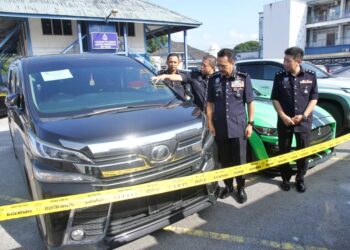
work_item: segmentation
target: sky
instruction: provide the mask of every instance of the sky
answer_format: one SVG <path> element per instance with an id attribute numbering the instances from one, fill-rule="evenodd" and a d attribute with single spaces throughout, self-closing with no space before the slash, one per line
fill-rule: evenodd
<path id="1" fill-rule="evenodd" d="M 239 43 L 251 40 L 258 40 L 259 26 L 259 17 L 258 13 L 263 11 L 263 6 L 270 3 L 276 2 L 276 0 L 190 0 L 148 0 L 148 1 L 169 9 L 201 22 L 203 24 L 198 28 L 192 29 L 187 32 L 188 36 L 188 44 L 194 47 L 207 51 L 213 43 L 218 44 L 220 48 L 232 48 Z M 172 34 L 172 39 L 176 41 L 183 41 L 182 31 L 181 33 Z"/>

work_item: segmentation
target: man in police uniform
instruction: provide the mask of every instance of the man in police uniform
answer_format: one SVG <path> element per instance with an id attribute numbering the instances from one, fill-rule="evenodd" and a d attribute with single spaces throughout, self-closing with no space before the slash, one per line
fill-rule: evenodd
<path id="1" fill-rule="evenodd" d="M 180 61 L 179 55 L 175 53 L 170 53 L 167 57 L 167 69 L 165 70 L 160 70 L 157 75 L 159 76 L 163 75 L 167 75 L 178 76 L 181 78 L 174 80 L 164 79 L 165 83 L 170 87 L 180 96 L 185 99 L 188 99 L 192 97 L 190 86 L 185 84 L 181 79 L 183 79 L 187 78 L 187 73 L 184 71 L 178 69 L 178 68 Z"/>
<path id="2" fill-rule="evenodd" d="M 309 146 L 312 120 L 312 111 L 317 103 L 318 95 L 316 76 L 314 72 L 305 69 L 300 66 L 304 55 L 303 50 L 297 47 L 292 47 L 285 50 L 284 65 L 285 70 L 276 74 L 274 81 L 271 97 L 274 106 L 278 114 L 278 121 L 277 125 L 279 141 L 279 150 L 281 154 L 286 153 L 291 151 L 291 146 L 293 134 L 295 134 L 297 150 Z M 304 181 L 304 177 L 308 168 L 307 163 L 307 158 L 297 160 L 296 188 L 298 192 L 305 192 L 306 188 Z M 288 163 L 280 167 L 281 171 L 282 181 L 281 188 L 285 191 L 290 191 L 290 180 L 293 173 Z"/>
<path id="3" fill-rule="evenodd" d="M 211 76 L 215 71 L 216 59 L 213 55 L 207 55 L 203 57 L 200 71 L 194 71 L 190 73 L 186 74 L 181 73 L 179 74 L 168 74 L 166 73 L 153 78 L 151 80 L 158 81 L 162 80 L 175 81 L 182 82 L 190 84 L 192 92 L 194 98 L 193 102 L 203 111 L 205 110 L 207 94 L 208 84 L 210 74 Z"/>
<path id="4" fill-rule="evenodd" d="M 218 52 L 217 64 L 219 71 L 211 76 L 209 80 L 207 111 L 209 130 L 215 137 L 218 148 L 219 160 L 223 168 L 242 164 L 246 163 L 246 159 L 247 139 L 252 135 L 254 113 L 253 90 L 249 75 L 245 73 L 234 71 L 235 55 L 233 51 L 229 49 L 223 49 Z M 248 199 L 245 191 L 245 178 L 242 176 L 236 177 L 237 187 L 237 201 L 242 204 Z M 226 198 L 234 191 L 233 184 L 233 178 L 224 180 L 226 186 L 221 193 L 220 198 Z M 246 104 L 248 104 L 248 124 L 246 116 Z"/>

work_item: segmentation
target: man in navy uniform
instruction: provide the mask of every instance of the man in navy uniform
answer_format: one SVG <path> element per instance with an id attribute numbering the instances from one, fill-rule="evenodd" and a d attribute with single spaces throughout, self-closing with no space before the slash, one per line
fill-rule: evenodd
<path id="1" fill-rule="evenodd" d="M 167 57 L 167 69 L 165 70 L 160 70 L 157 75 L 159 76 L 164 75 L 168 75 L 175 76 L 176 80 L 166 79 L 164 79 L 165 83 L 170 87 L 180 96 L 185 99 L 188 99 L 192 97 L 191 90 L 189 85 L 186 86 L 186 85 L 182 79 L 187 78 L 187 72 L 178 69 L 178 68 L 180 61 L 179 55 L 175 53 L 170 53 Z M 180 78 L 176 78 L 178 76 Z"/>
<path id="2" fill-rule="evenodd" d="M 251 136 L 254 123 L 254 113 L 253 90 L 249 75 L 245 73 L 235 71 L 234 66 L 236 60 L 234 52 L 230 49 L 221 49 L 217 55 L 217 66 L 219 71 L 211 76 L 209 80 L 207 111 L 209 131 L 215 136 L 215 140 L 218 146 L 219 160 L 223 168 L 242 164 L 246 163 L 247 138 Z M 242 176 L 236 177 L 237 187 L 237 201 L 242 204 L 248 199 L 245 191 L 245 178 Z M 233 184 L 233 178 L 224 180 L 226 186 L 221 193 L 220 198 L 226 198 L 234 191 Z M 248 123 L 246 112 L 246 103 L 248 107 Z"/>
<path id="3" fill-rule="evenodd" d="M 211 75 L 215 72 L 216 60 L 215 56 L 209 55 L 205 55 L 202 60 L 200 71 L 194 71 L 187 74 L 179 73 L 181 74 L 169 74 L 166 72 L 163 74 L 153 78 L 153 80 L 158 81 L 162 80 L 175 81 L 182 82 L 190 84 L 192 92 L 194 98 L 193 102 L 203 111 L 205 110 L 207 93 L 209 77 Z"/>
<path id="4" fill-rule="evenodd" d="M 317 82 L 315 72 L 302 68 L 301 65 L 304 53 L 303 50 L 297 47 L 292 47 L 285 50 L 284 63 L 285 70 L 280 72 L 276 73 L 273 86 L 271 97 L 274 106 L 278 114 L 278 121 L 277 125 L 279 142 L 278 141 L 280 154 L 286 153 L 291 151 L 291 145 L 294 133 L 295 136 L 297 149 L 301 149 L 309 146 L 312 121 L 312 112 L 318 100 L 318 93 Z M 308 161 L 306 157 L 297 161 L 296 188 L 298 192 L 305 192 L 306 188 L 304 183 L 304 179 L 308 166 Z M 292 171 L 288 163 L 280 166 L 282 181 L 281 188 L 285 191 L 290 191 L 290 180 L 292 175 Z"/>

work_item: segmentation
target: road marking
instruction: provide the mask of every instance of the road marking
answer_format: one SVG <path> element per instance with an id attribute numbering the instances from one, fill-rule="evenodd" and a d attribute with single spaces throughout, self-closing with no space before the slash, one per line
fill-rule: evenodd
<path id="1" fill-rule="evenodd" d="M 245 237 L 236 235 L 232 235 L 225 233 L 219 233 L 207 231 L 196 229 L 185 228 L 181 227 L 167 226 L 163 230 L 170 232 L 180 235 L 186 235 L 198 237 L 202 238 L 218 240 L 231 242 L 241 244 L 250 244 L 278 249 L 282 249 L 287 250 L 292 249 L 315 250 L 329 250 L 325 247 L 313 246 L 305 246 L 297 244 L 290 242 L 283 242 L 267 240 L 253 238 L 251 237 Z"/>

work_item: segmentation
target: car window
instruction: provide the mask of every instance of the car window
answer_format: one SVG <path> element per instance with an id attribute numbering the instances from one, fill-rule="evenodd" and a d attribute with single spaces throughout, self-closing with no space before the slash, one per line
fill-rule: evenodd
<path id="1" fill-rule="evenodd" d="M 117 64 L 118 61 L 109 61 L 96 63 L 89 60 L 82 60 L 78 62 L 55 62 L 33 65 L 28 66 L 27 80 L 29 84 L 32 99 L 35 106 L 40 115 L 45 117 L 62 116 L 71 114 L 76 115 L 82 114 L 101 109 L 120 107 L 122 106 L 156 104 L 165 104 L 174 98 L 173 94 L 167 87 L 157 87 L 152 85 L 150 80 L 154 74 L 148 69 L 141 64 L 134 61 Z"/>
<path id="2" fill-rule="evenodd" d="M 304 62 L 301 64 L 302 68 L 310 70 L 315 72 L 316 73 L 316 77 L 319 78 L 327 78 L 332 77 L 327 73 L 325 72 L 314 65 L 310 63 Z"/>
<path id="3" fill-rule="evenodd" d="M 276 73 L 281 71 L 282 69 L 283 71 L 283 68 L 279 66 L 270 64 L 265 64 L 263 65 L 264 71 L 264 75 L 263 80 L 274 80 L 275 75 Z"/>
<path id="4" fill-rule="evenodd" d="M 244 72 L 249 74 L 252 79 L 264 79 L 264 70 L 263 65 L 259 64 L 237 64 L 236 66 L 236 70 L 239 71 Z"/>

